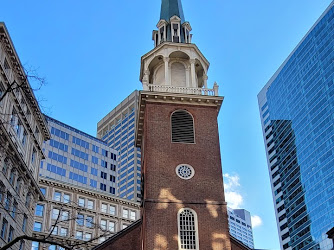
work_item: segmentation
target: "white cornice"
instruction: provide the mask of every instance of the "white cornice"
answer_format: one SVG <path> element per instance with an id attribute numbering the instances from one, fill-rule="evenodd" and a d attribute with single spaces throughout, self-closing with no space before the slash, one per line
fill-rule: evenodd
<path id="1" fill-rule="evenodd" d="M 57 187 L 68 190 L 75 191 L 75 192 L 84 194 L 100 199 L 108 200 L 113 202 L 130 206 L 135 208 L 138 209 L 140 208 L 140 204 L 136 202 L 132 202 L 128 200 L 123 199 L 113 196 L 106 195 L 102 193 L 96 192 L 92 190 L 86 189 L 82 187 L 72 185 L 58 181 L 46 179 L 42 177 L 40 177 L 39 183 L 42 184 L 49 186 Z"/>

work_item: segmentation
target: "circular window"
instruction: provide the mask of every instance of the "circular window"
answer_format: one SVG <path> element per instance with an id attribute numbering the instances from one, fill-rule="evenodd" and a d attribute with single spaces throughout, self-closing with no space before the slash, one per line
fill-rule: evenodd
<path id="1" fill-rule="evenodd" d="M 191 166 L 187 164 L 181 164 L 176 167 L 176 173 L 180 178 L 185 179 L 187 180 L 192 178 L 194 176 L 195 172 L 192 166 Z"/>

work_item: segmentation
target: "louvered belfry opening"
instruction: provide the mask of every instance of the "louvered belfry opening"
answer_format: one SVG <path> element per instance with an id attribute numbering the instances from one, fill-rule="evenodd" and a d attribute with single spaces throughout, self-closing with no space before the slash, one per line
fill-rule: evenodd
<path id="1" fill-rule="evenodd" d="M 184 110 L 178 110 L 173 113 L 171 118 L 172 128 L 172 142 L 179 143 L 193 143 L 195 142 L 194 133 L 194 125 L 193 118 L 190 113 Z"/>

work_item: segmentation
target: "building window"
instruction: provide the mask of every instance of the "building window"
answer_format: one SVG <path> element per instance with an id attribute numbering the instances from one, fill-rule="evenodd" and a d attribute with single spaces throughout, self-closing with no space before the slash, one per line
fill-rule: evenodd
<path id="1" fill-rule="evenodd" d="M 34 242 L 32 242 L 32 246 L 31 250 L 39 250 L 39 242 L 32 241 Z"/>
<path id="2" fill-rule="evenodd" d="M 86 227 L 93 228 L 94 224 L 93 226 L 94 222 L 94 218 L 91 216 L 87 216 L 86 219 Z"/>
<path id="3" fill-rule="evenodd" d="M 94 209 L 94 201 L 92 200 L 87 200 L 87 208 L 90 209 Z"/>
<path id="4" fill-rule="evenodd" d="M 62 216 L 61 217 L 62 221 L 68 221 L 69 219 L 69 211 L 62 211 Z"/>
<path id="5" fill-rule="evenodd" d="M 106 191 L 106 184 L 100 183 L 100 190 L 105 191 Z"/>
<path id="6" fill-rule="evenodd" d="M 122 229 L 124 229 L 128 227 L 128 225 L 127 224 L 123 224 L 122 227 Z"/>
<path id="7" fill-rule="evenodd" d="M 102 219 L 101 219 L 100 223 L 101 227 L 102 230 L 106 230 L 107 228 L 107 221 Z"/>
<path id="8" fill-rule="evenodd" d="M 59 234 L 58 233 L 58 227 L 56 226 L 54 226 L 52 230 L 52 234 L 55 235 Z"/>
<path id="9" fill-rule="evenodd" d="M 7 232 L 7 228 L 8 224 L 7 220 L 3 218 L 3 220 L 1 230 L 1 238 L 3 238 L 5 240 Z"/>
<path id="10" fill-rule="evenodd" d="M 12 169 L 10 173 L 9 182 L 12 186 L 14 185 L 16 173 L 16 169 Z"/>
<path id="11" fill-rule="evenodd" d="M 82 214 L 78 214 L 77 217 L 76 221 L 79 226 L 83 226 L 84 224 L 84 215 Z"/>
<path id="12" fill-rule="evenodd" d="M 111 221 L 109 221 L 108 229 L 110 232 L 114 232 L 115 230 L 115 222 Z"/>
<path id="13" fill-rule="evenodd" d="M 92 234 L 90 233 L 85 233 L 85 235 L 84 240 L 87 241 L 91 240 L 92 238 Z"/>
<path id="14" fill-rule="evenodd" d="M 0 201 L 2 204 L 3 200 L 3 199 L 5 195 L 4 196 L 5 192 L 5 188 L 4 184 L 0 181 Z"/>
<path id="15" fill-rule="evenodd" d="M 19 250 L 24 250 L 25 248 L 25 241 L 21 240 Z"/>
<path id="16" fill-rule="evenodd" d="M 101 212 L 106 213 L 107 213 L 107 204 L 102 203 L 101 206 Z"/>
<path id="17" fill-rule="evenodd" d="M 70 195 L 68 194 L 64 194 L 63 197 L 63 202 L 66 203 L 70 203 L 71 199 L 70 200 Z"/>
<path id="18" fill-rule="evenodd" d="M 33 148 L 31 159 L 31 163 L 34 164 L 35 163 L 36 155 L 37 153 L 35 148 Z"/>
<path id="19" fill-rule="evenodd" d="M 19 195 L 21 187 L 22 183 L 22 179 L 20 178 L 19 177 L 16 183 L 15 190 Z"/>
<path id="20" fill-rule="evenodd" d="M 11 213 L 12 218 L 15 219 L 16 218 L 16 214 L 18 206 L 18 204 L 14 199 L 13 207 Z"/>
<path id="21" fill-rule="evenodd" d="M 61 227 L 60 230 L 60 236 L 67 236 L 68 234 L 68 229 L 66 228 Z"/>
<path id="22" fill-rule="evenodd" d="M 38 204 L 36 206 L 35 212 L 35 216 L 41 216 L 42 217 L 44 213 L 44 205 Z"/>
<path id="23" fill-rule="evenodd" d="M 35 221 L 34 224 L 33 231 L 40 232 L 42 231 L 42 223 L 38 222 Z"/>
<path id="24" fill-rule="evenodd" d="M 56 201 L 61 201 L 61 193 L 56 191 L 54 193 L 53 200 Z"/>
<path id="25" fill-rule="evenodd" d="M 107 173 L 101 171 L 101 178 L 106 179 L 107 179 Z"/>
<path id="26" fill-rule="evenodd" d="M 60 210 L 55 208 L 52 210 L 52 218 L 53 220 L 57 220 L 58 216 L 59 218 Z"/>
<path id="27" fill-rule="evenodd" d="M 76 239 L 81 240 L 83 239 L 83 232 L 81 231 L 76 231 Z"/>
<path id="28" fill-rule="evenodd" d="M 26 232 L 26 228 L 27 222 L 28 217 L 25 215 L 24 214 L 22 226 L 22 231 L 25 232 Z"/>
<path id="29" fill-rule="evenodd" d="M 25 206 L 28 207 L 30 206 L 31 197 L 31 193 L 28 193 L 26 197 Z"/>
<path id="30" fill-rule="evenodd" d="M 42 187 L 40 187 L 40 190 L 45 197 L 46 194 L 46 188 Z"/>
<path id="31" fill-rule="evenodd" d="M 188 208 L 184 208 L 178 211 L 178 219 L 179 249 L 183 250 L 186 249 L 193 249 L 198 250 L 199 243 L 198 242 L 198 233 L 197 216 L 196 212 L 193 210 Z"/>
<path id="32" fill-rule="evenodd" d="M 129 210 L 127 209 L 123 209 L 122 216 L 124 218 L 128 218 L 129 214 Z"/>
<path id="33" fill-rule="evenodd" d="M 110 205 L 109 208 L 109 212 L 111 215 L 115 215 L 116 213 L 116 207 L 112 205 Z"/>
<path id="34" fill-rule="evenodd" d="M 85 199 L 81 197 L 79 197 L 78 201 L 78 205 L 82 207 L 85 207 Z"/>
<path id="35" fill-rule="evenodd" d="M 8 237 L 8 242 L 11 242 L 13 238 L 14 233 L 14 229 L 11 225 L 10 227 Z"/>
<path id="36" fill-rule="evenodd" d="M 11 206 L 12 199 L 12 195 L 8 192 L 7 191 L 7 196 L 5 202 L 5 208 L 8 212 Z"/>
<path id="37" fill-rule="evenodd" d="M 136 218 L 136 212 L 134 211 L 130 211 L 130 218 L 131 220 L 135 220 Z"/>
<path id="38" fill-rule="evenodd" d="M 193 143 L 195 142 L 194 133 L 194 125 L 193 118 L 190 113 L 184 110 L 178 110 L 173 113 L 171 117 L 172 133 L 172 142 L 179 143 Z"/>

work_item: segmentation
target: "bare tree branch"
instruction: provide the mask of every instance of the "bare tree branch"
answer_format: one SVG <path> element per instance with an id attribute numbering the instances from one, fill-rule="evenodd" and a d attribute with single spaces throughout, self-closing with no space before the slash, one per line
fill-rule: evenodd
<path id="1" fill-rule="evenodd" d="M 62 247 L 67 250 L 69 250 L 74 249 L 65 245 L 60 242 L 46 239 L 47 238 L 40 238 L 26 235 L 22 235 L 22 236 L 17 237 L 12 241 L 0 248 L 0 250 L 3 250 L 10 249 L 13 245 L 22 240 L 34 241 L 36 242 L 48 244 L 55 245 Z"/>

